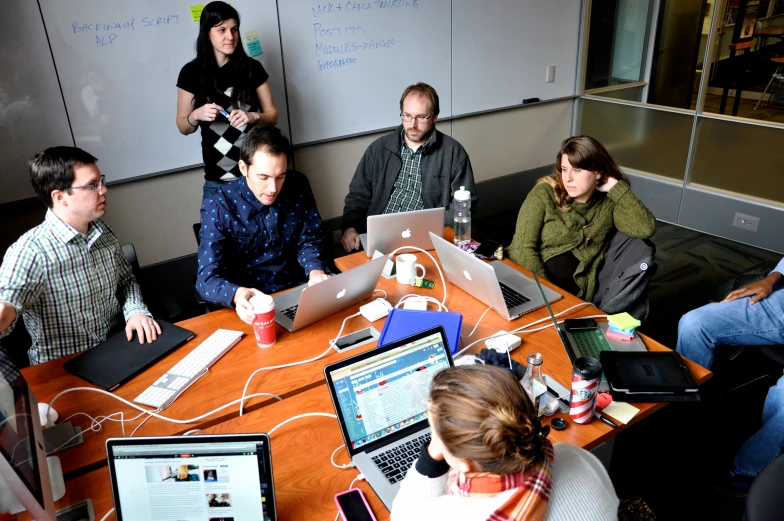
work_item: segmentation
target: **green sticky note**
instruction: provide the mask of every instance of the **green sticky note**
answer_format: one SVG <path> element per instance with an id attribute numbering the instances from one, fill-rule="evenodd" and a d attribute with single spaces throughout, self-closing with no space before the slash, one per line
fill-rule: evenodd
<path id="1" fill-rule="evenodd" d="M 251 41 L 247 43 L 248 50 L 248 54 L 253 57 L 263 54 L 261 46 L 259 39 L 254 41 Z"/>
<path id="2" fill-rule="evenodd" d="M 201 21 L 200 20 L 201 14 L 204 8 L 204 4 L 196 4 L 198 5 L 194 5 L 190 6 L 190 10 L 192 19 L 192 21 L 197 22 Z"/>

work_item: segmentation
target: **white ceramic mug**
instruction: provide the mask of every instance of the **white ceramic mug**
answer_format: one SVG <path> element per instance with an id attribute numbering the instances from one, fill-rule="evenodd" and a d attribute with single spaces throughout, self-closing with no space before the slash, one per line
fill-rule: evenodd
<path id="1" fill-rule="evenodd" d="M 411 279 L 423 279 L 425 275 L 426 271 L 423 265 L 416 263 L 417 257 L 413 254 L 407 253 L 405 254 L 401 254 L 396 257 L 396 279 L 398 283 L 405 284 L 410 284 Z M 422 272 L 421 276 L 418 275 L 418 271 L 421 267 Z"/>

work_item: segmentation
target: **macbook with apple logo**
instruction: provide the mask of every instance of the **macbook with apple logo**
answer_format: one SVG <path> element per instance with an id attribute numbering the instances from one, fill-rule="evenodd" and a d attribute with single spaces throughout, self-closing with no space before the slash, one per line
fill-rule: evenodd
<path id="1" fill-rule="evenodd" d="M 440 237 L 431 234 L 431 238 L 446 276 L 449 281 L 493 309 L 500 315 L 508 320 L 513 320 L 525 314 L 545 306 L 545 301 L 534 280 L 500 261 L 486 262 L 464 251 Z M 542 287 L 548 302 L 553 302 L 562 298 L 561 294 L 547 287 Z"/>
<path id="2" fill-rule="evenodd" d="M 388 257 L 385 255 L 342 273 L 333 276 L 312 286 L 306 284 L 273 296 L 275 304 L 275 321 L 289 331 L 294 332 L 342 310 L 358 302 L 371 297 L 376 286 Z"/>
<path id="3" fill-rule="evenodd" d="M 445 207 L 430 209 L 370 216 L 367 219 L 367 234 L 360 234 L 361 245 L 369 258 L 376 251 L 387 254 L 402 246 L 411 246 L 431 251 L 434 247 L 430 237 L 431 232 L 439 237 L 443 237 Z"/>

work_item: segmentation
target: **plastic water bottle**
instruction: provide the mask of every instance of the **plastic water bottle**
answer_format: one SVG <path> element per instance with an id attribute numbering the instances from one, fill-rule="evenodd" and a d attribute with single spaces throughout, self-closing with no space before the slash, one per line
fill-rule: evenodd
<path id="1" fill-rule="evenodd" d="M 527 358 L 528 367 L 522 381 L 522 385 L 531 400 L 534 409 L 541 420 L 544 414 L 547 398 L 546 397 L 547 387 L 543 379 L 541 371 L 541 366 L 543 362 L 542 353 L 530 353 Z"/>
<path id="2" fill-rule="evenodd" d="M 455 191 L 453 204 L 454 218 L 454 242 L 457 246 L 471 240 L 471 214 L 470 210 L 471 196 L 470 192 L 461 185 L 460 190 Z"/>

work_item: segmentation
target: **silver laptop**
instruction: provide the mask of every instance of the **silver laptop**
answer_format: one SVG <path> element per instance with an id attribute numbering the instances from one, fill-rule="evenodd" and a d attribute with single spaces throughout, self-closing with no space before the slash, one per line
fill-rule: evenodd
<path id="1" fill-rule="evenodd" d="M 627 342 L 606 337 L 609 326 L 609 322 L 601 322 L 597 323 L 600 328 L 591 330 L 569 331 L 559 325 L 548 303 L 546 306 L 563 346 L 573 366 L 578 358 L 586 356 L 600 360 L 600 351 L 628 351 L 632 352 L 647 351 L 646 347 L 639 336 L 635 334 L 634 340 Z M 599 391 L 608 390 L 609 386 L 603 373 Z M 538 277 L 534 274 L 535 282 L 541 292 L 546 290 L 539 281 Z"/>
<path id="2" fill-rule="evenodd" d="M 443 328 L 438 326 L 345 360 L 326 366 L 324 373 L 348 453 L 357 467 L 385 505 L 390 511 L 401 481 L 418 457 L 423 443 L 430 440 L 430 430 L 427 418 L 427 404 L 431 380 L 436 373 L 453 365 Z"/>
<path id="3" fill-rule="evenodd" d="M 443 237 L 445 208 L 435 208 L 415 211 L 369 216 L 367 220 L 367 234 L 360 234 L 360 240 L 367 256 L 371 257 L 376 250 L 386 254 L 402 246 L 413 246 L 426 250 L 433 250 L 433 245 L 428 233 L 433 233 L 439 237 Z"/>
<path id="4" fill-rule="evenodd" d="M 312 286 L 303 285 L 292 290 L 274 296 L 276 322 L 289 331 L 294 332 L 344 309 L 358 302 L 371 297 L 376 286 L 388 257 L 384 255 L 365 264 L 333 276 L 326 280 Z"/>
<path id="5" fill-rule="evenodd" d="M 562 294 L 545 287 L 545 299 L 538 290 L 533 280 L 500 261 L 488 263 L 464 251 L 440 237 L 431 234 L 431 238 L 447 277 L 452 283 L 492 308 L 500 315 L 510 321 L 544 306 L 546 301 L 553 302 L 562 298 Z"/>

